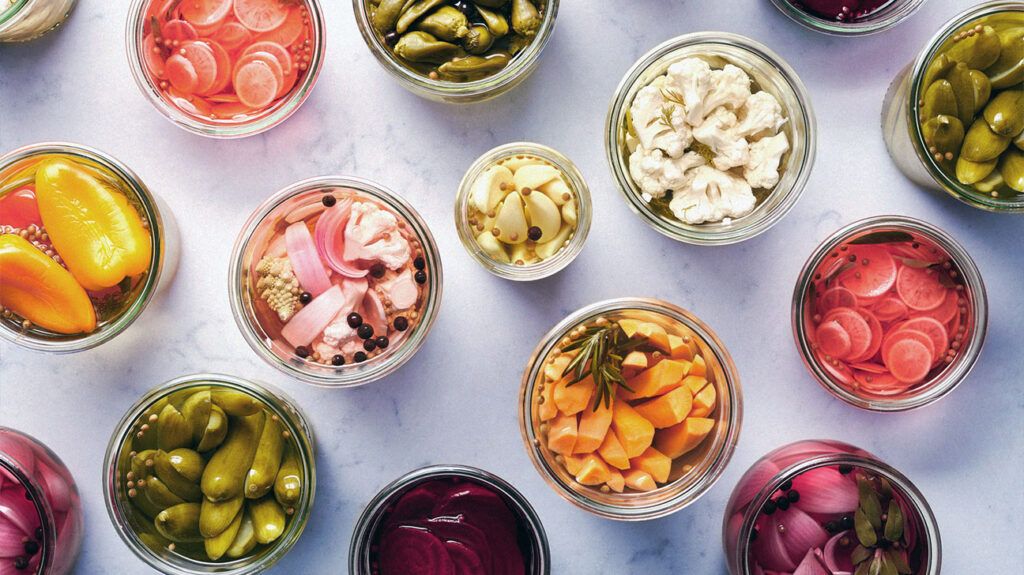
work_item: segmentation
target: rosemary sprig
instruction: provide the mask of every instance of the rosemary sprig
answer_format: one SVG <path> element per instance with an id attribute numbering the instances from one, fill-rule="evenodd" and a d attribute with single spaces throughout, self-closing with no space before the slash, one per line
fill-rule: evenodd
<path id="1" fill-rule="evenodd" d="M 587 328 L 567 346 L 562 349 L 563 352 L 578 351 L 577 355 L 566 365 L 561 377 L 572 375 L 572 379 L 566 386 L 574 385 L 591 376 L 596 387 L 593 410 L 597 411 L 602 404 L 609 408 L 615 397 L 616 388 L 620 386 L 631 392 L 621 371 L 623 360 L 628 353 L 646 343 L 645 338 L 630 339 L 616 322 L 601 326 L 595 325 Z"/>

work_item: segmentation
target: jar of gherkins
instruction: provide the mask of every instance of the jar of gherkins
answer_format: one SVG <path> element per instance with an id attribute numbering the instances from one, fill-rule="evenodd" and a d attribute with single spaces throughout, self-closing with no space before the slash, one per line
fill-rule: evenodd
<path id="1" fill-rule="evenodd" d="M 532 72 L 554 29 L 559 0 L 353 0 L 353 7 L 359 29 L 372 53 L 386 70 L 405 88 L 422 97 L 452 103 L 469 103 L 493 98 L 514 88 Z"/>
<path id="2" fill-rule="evenodd" d="M 991 211 L 1024 212 L 1024 3 L 999 0 L 976 5 L 947 22 L 932 38 L 914 62 L 901 72 L 890 87 L 883 105 L 883 132 L 889 152 L 902 172 L 917 184 L 945 192 L 974 207 Z"/>
<path id="3" fill-rule="evenodd" d="M 198 374 L 177 378 L 149 392 L 126 413 L 112 436 L 104 463 L 104 494 L 110 518 L 123 541 L 141 560 L 160 572 L 176 575 L 216 573 L 236 575 L 258 573 L 270 567 L 290 550 L 305 528 L 315 494 L 315 463 L 312 431 L 294 403 L 277 391 L 231 376 L 215 374 Z"/>

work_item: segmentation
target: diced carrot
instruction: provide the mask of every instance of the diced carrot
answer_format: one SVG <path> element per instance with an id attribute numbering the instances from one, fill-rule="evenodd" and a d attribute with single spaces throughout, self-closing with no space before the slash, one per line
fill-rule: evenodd
<path id="1" fill-rule="evenodd" d="M 687 375 L 688 363 L 674 360 L 662 360 L 627 381 L 627 385 L 631 391 L 624 389 L 618 390 L 619 397 L 628 400 L 647 398 L 663 394 L 680 386 L 683 377 Z"/>
<path id="2" fill-rule="evenodd" d="M 611 490 L 617 493 L 623 492 L 625 485 L 625 481 L 622 473 L 618 470 L 613 468 L 609 468 L 610 476 L 606 483 Z"/>
<path id="3" fill-rule="evenodd" d="M 598 450 L 598 452 L 605 461 L 610 465 L 619 469 L 628 469 L 630 466 L 629 459 L 624 448 L 615 433 L 608 433 Z"/>
<path id="4" fill-rule="evenodd" d="M 681 423 L 675 426 L 660 430 L 656 434 L 654 444 L 655 448 L 668 457 L 674 459 L 684 455 L 698 446 L 711 431 L 715 423 L 712 419 L 689 417 Z"/>
<path id="5" fill-rule="evenodd" d="M 564 455 L 571 455 L 577 438 L 577 421 L 575 416 L 571 415 L 560 415 L 551 422 L 548 433 L 548 448 L 555 452 Z"/>
<path id="6" fill-rule="evenodd" d="M 683 421 L 691 411 L 693 396 L 688 388 L 680 387 L 659 397 L 634 406 L 637 412 L 652 423 L 658 429 L 669 427 Z"/>
<path id="7" fill-rule="evenodd" d="M 716 388 L 712 385 L 707 385 L 693 398 L 693 408 L 688 417 L 705 417 L 713 411 L 716 405 L 717 395 Z"/>
<path id="8" fill-rule="evenodd" d="M 628 457 L 635 457 L 643 453 L 652 444 L 654 433 L 654 426 L 624 401 L 616 400 L 613 413 L 612 426 Z"/>
<path id="9" fill-rule="evenodd" d="M 553 393 L 555 385 L 550 382 L 544 386 L 540 399 L 538 407 L 538 414 L 542 422 L 555 418 L 558 414 L 558 408 L 554 401 Z"/>
<path id="10" fill-rule="evenodd" d="M 612 420 L 613 410 L 611 406 L 605 406 L 603 402 L 596 411 L 589 406 L 581 412 L 578 428 L 578 437 L 574 449 L 574 453 L 591 453 L 599 448 L 607 435 Z"/>
<path id="11" fill-rule="evenodd" d="M 599 485 L 609 480 L 610 476 L 610 471 L 606 463 L 598 456 L 592 454 L 586 456 L 582 467 L 575 476 L 576 480 L 581 484 L 590 486 Z"/>
<path id="12" fill-rule="evenodd" d="M 553 398 L 556 405 L 561 412 L 566 415 L 574 415 L 586 409 L 590 404 L 590 400 L 596 387 L 593 378 L 589 376 L 572 385 L 573 378 L 571 374 L 558 381 L 554 386 Z"/>
<path id="13" fill-rule="evenodd" d="M 625 485 L 637 491 L 653 491 L 657 486 L 653 477 L 648 473 L 642 470 L 636 469 L 631 469 L 623 473 L 624 481 Z"/>
<path id="14" fill-rule="evenodd" d="M 630 460 L 631 465 L 631 469 L 638 469 L 648 473 L 659 483 L 663 483 L 667 482 L 671 471 L 672 459 L 650 446 L 639 456 Z"/>

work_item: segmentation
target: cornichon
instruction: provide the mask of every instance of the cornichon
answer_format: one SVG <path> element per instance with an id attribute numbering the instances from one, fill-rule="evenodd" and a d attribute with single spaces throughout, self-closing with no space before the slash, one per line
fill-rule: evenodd
<path id="1" fill-rule="evenodd" d="M 202 540 L 199 528 L 200 505 L 196 503 L 182 503 L 163 510 L 156 516 L 154 523 L 157 530 L 161 535 L 171 541 L 178 542 L 197 542 Z"/>
<path id="2" fill-rule="evenodd" d="M 267 497 L 249 503 L 249 511 L 252 519 L 256 541 L 262 544 L 267 544 L 272 542 L 282 535 L 285 527 L 286 517 L 283 508 L 273 497 Z"/>
<path id="3" fill-rule="evenodd" d="M 491 72 L 504 68 L 508 64 L 509 56 L 505 54 L 494 54 L 485 57 L 479 56 L 471 56 L 454 59 L 440 66 L 437 71 L 445 78 L 464 79 L 476 76 L 484 76 Z"/>
<path id="4" fill-rule="evenodd" d="M 189 502 L 200 502 L 203 495 L 198 484 L 204 466 L 204 462 L 197 452 L 184 448 L 179 448 L 171 452 L 157 451 L 154 457 L 154 468 L 157 476 L 164 485 L 174 494 Z M 194 478 L 190 479 L 177 470 L 182 469 Z"/>
<path id="5" fill-rule="evenodd" d="M 253 415 L 230 419 L 228 435 L 214 453 L 203 472 L 201 487 L 203 493 L 210 501 L 219 502 L 241 496 L 246 475 L 252 464 L 263 427 L 264 414 L 262 411 Z"/>
<path id="6" fill-rule="evenodd" d="M 262 411 L 262 405 L 260 401 L 252 395 L 238 391 L 232 390 L 221 389 L 211 391 L 211 398 L 212 402 L 221 408 L 226 414 L 238 417 L 252 415 Z"/>
<path id="7" fill-rule="evenodd" d="M 156 475 L 147 478 L 142 488 L 145 497 L 156 507 L 163 509 L 186 502 L 185 500 L 172 492 Z"/>
<path id="8" fill-rule="evenodd" d="M 270 492 L 274 485 L 281 464 L 284 445 L 283 428 L 279 420 L 275 415 L 266 419 L 253 462 L 245 478 L 244 491 L 245 497 L 249 499 L 258 499 Z"/>
<path id="9" fill-rule="evenodd" d="M 224 555 L 233 544 L 240 529 L 244 514 L 243 510 L 239 509 L 229 526 L 218 535 L 204 539 L 204 545 L 207 556 L 212 560 L 216 561 Z"/>
<path id="10" fill-rule="evenodd" d="M 158 417 L 157 426 L 157 446 L 162 450 L 167 451 L 182 447 L 186 447 L 190 445 L 192 438 L 191 426 L 186 422 L 181 412 L 172 405 L 168 404 L 163 408 Z"/>
<path id="11" fill-rule="evenodd" d="M 297 456 L 293 449 L 287 448 L 275 481 L 274 490 L 276 499 L 285 507 L 292 507 L 298 503 L 301 494 L 302 486 L 302 479 L 301 470 Z"/>
<path id="12" fill-rule="evenodd" d="M 214 502 L 204 499 L 201 504 L 201 511 L 199 521 L 199 529 L 203 537 L 209 538 L 218 536 L 229 527 L 242 508 L 245 502 L 244 498 L 240 495 L 235 498 L 220 502 Z"/>
<path id="13" fill-rule="evenodd" d="M 231 545 L 226 552 L 227 557 L 233 559 L 239 558 L 249 553 L 256 545 L 255 532 L 251 516 L 248 510 L 244 510 L 240 526 L 235 538 Z"/>
<path id="14" fill-rule="evenodd" d="M 200 452 L 207 452 L 219 446 L 225 438 L 228 432 L 229 421 L 227 416 L 223 410 L 218 406 L 212 406 L 210 416 L 205 430 L 195 449 Z"/>
<path id="15" fill-rule="evenodd" d="M 192 438 L 193 442 L 197 443 L 201 441 L 208 425 L 212 409 L 211 392 L 207 390 L 192 393 L 184 402 L 181 411 L 185 419 L 190 425 L 192 429 Z"/>

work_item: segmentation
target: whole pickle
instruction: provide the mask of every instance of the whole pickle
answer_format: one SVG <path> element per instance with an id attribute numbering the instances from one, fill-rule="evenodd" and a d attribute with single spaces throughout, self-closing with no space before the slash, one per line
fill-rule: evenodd
<path id="1" fill-rule="evenodd" d="M 989 76 L 993 89 L 1005 89 L 1020 85 L 1024 80 L 1024 26 L 1002 30 L 999 34 L 1001 49 L 1000 57 L 994 64 L 985 69 L 985 73 Z"/>
<path id="2" fill-rule="evenodd" d="M 977 95 L 975 91 L 974 83 L 971 77 L 971 71 L 964 63 L 958 63 L 948 74 L 947 78 L 950 83 L 957 101 L 958 114 L 957 115 L 961 122 L 966 126 L 971 123 L 978 109 L 977 104 Z"/>
<path id="3" fill-rule="evenodd" d="M 965 159 L 974 162 L 985 162 L 995 159 L 1006 150 L 1010 143 L 1011 138 L 1007 136 L 1002 136 L 993 132 L 984 118 L 978 118 L 971 126 L 964 138 L 961 154 Z"/>
<path id="4" fill-rule="evenodd" d="M 182 406 L 181 413 L 192 428 L 192 439 L 194 443 L 199 443 L 202 439 L 209 421 L 212 408 L 211 392 L 208 389 L 191 394 L 185 401 Z"/>
<path id="5" fill-rule="evenodd" d="M 199 530 L 200 505 L 196 503 L 182 503 L 163 510 L 157 515 L 154 521 L 157 531 L 164 537 L 171 541 L 178 542 L 197 542 L 203 540 Z"/>
<path id="6" fill-rule="evenodd" d="M 130 500 L 136 509 L 149 519 L 154 519 L 165 507 L 154 505 L 144 493 L 143 488 L 130 489 L 128 494 Z"/>
<path id="7" fill-rule="evenodd" d="M 400 57 L 413 62 L 436 63 L 440 64 L 463 54 L 462 48 L 453 44 L 441 41 L 424 32 L 414 31 L 402 36 L 394 47 L 395 53 Z"/>
<path id="8" fill-rule="evenodd" d="M 207 538 L 216 537 L 229 527 L 240 512 L 245 502 L 244 498 L 240 495 L 235 498 L 220 502 L 212 502 L 207 499 L 202 500 L 199 521 L 199 530 L 203 537 Z"/>
<path id="9" fill-rule="evenodd" d="M 988 103 L 984 111 L 984 118 L 993 132 L 999 135 L 1013 137 L 1024 131 L 1024 90 L 1007 90 L 1000 93 Z"/>
<path id="10" fill-rule="evenodd" d="M 463 45 L 467 52 L 471 54 L 484 54 L 490 49 L 494 42 L 495 38 L 488 27 L 486 25 L 478 24 L 471 27 L 463 41 Z"/>
<path id="11" fill-rule="evenodd" d="M 923 122 L 940 115 L 958 116 L 957 101 L 952 86 L 948 80 L 944 79 L 939 79 L 931 84 L 925 92 L 922 100 L 921 111 L 921 116 Z"/>
<path id="12" fill-rule="evenodd" d="M 245 497 L 249 499 L 259 499 L 268 493 L 273 487 L 280 468 L 284 446 L 283 428 L 276 414 L 266 419 L 253 462 L 245 478 L 244 491 Z"/>
<path id="13" fill-rule="evenodd" d="M 239 417 L 252 415 L 258 413 L 262 408 L 260 401 L 250 394 L 238 391 L 225 389 L 219 389 L 211 391 L 211 399 L 214 404 L 222 408 L 225 413 L 231 416 Z"/>
<path id="14" fill-rule="evenodd" d="M 1016 149 L 1009 149 L 1002 157 L 1000 168 L 1000 172 L 1006 184 L 1012 189 L 1018 192 L 1024 192 L 1024 152 Z"/>
<path id="15" fill-rule="evenodd" d="M 228 500 L 242 495 L 246 475 L 251 466 L 257 449 L 265 418 L 263 411 L 253 415 L 231 419 L 228 435 L 214 453 L 205 468 L 201 480 L 201 488 L 204 495 L 210 500 L 216 502 Z"/>
<path id="16" fill-rule="evenodd" d="M 248 510 L 243 510 L 241 524 L 234 540 L 226 553 L 227 558 L 235 559 L 239 558 L 251 552 L 256 545 L 255 531 L 252 520 L 251 515 Z"/>
<path id="17" fill-rule="evenodd" d="M 502 14 L 477 5 L 477 11 L 488 28 L 495 37 L 502 37 L 509 33 L 509 25 L 507 20 Z"/>
<path id="18" fill-rule="evenodd" d="M 995 170 L 997 163 L 996 159 L 986 162 L 973 162 L 961 156 L 957 161 L 955 171 L 958 181 L 966 185 L 972 185 L 983 180 L 987 177 Z"/>
<path id="19" fill-rule="evenodd" d="M 922 82 L 922 86 L 931 86 L 937 80 L 945 78 L 949 71 L 955 66 L 956 62 L 952 60 L 945 54 L 940 54 L 929 65 L 926 70 Z"/>
<path id="20" fill-rule="evenodd" d="M 198 452 L 207 452 L 219 446 L 223 441 L 228 433 L 229 421 L 227 416 L 223 410 L 214 404 L 211 409 L 210 417 L 205 431 L 202 436 L 196 448 Z"/>
<path id="21" fill-rule="evenodd" d="M 478 56 L 470 56 L 454 59 L 439 66 L 438 73 L 443 77 L 450 79 L 467 79 L 487 75 L 505 67 L 509 61 L 509 55 L 501 53 L 497 53 L 486 57 Z"/>
<path id="22" fill-rule="evenodd" d="M 161 411 L 157 421 L 157 444 L 160 449 L 166 451 L 189 446 L 192 440 L 192 428 L 185 420 L 181 412 L 172 405 L 168 404 Z"/>
<path id="23" fill-rule="evenodd" d="M 272 497 L 267 497 L 252 502 L 248 505 L 254 528 L 256 541 L 262 544 L 267 544 L 273 542 L 283 534 L 286 521 L 286 515 L 280 504 Z"/>
<path id="24" fill-rule="evenodd" d="M 206 553 L 209 559 L 215 561 L 221 558 L 233 544 L 237 536 L 241 526 L 244 514 L 243 510 L 239 509 L 229 526 L 216 536 L 205 538 L 204 543 Z"/>
<path id="25" fill-rule="evenodd" d="M 155 506 L 162 509 L 181 504 L 186 502 L 183 498 L 173 493 L 163 482 L 159 477 L 154 475 L 146 479 L 144 484 L 141 489 L 146 498 Z"/>
<path id="26" fill-rule="evenodd" d="M 297 455 L 292 448 L 287 448 L 275 481 L 274 490 L 276 499 L 285 507 L 292 507 L 298 503 L 302 489 L 302 476 L 301 469 Z"/>
<path id="27" fill-rule="evenodd" d="M 425 17 L 415 24 L 414 29 L 428 33 L 439 39 L 450 42 L 455 42 L 467 36 L 469 32 L 469 22 L 465 15 L 457 9 L 451 6 L 443 6 Z"/>
<path id="28" fill-rule="evenodd" d="M 524 36 L 531 37 L 535 36 L 540 28 L 542 23 L 542 18 L 538 10 L 530 0 L 512 0 L 512 6 L 511 19 L 513 29 L 518 33 Z"/>
<path id="29" fill-rule="evenodd" d="M 405 33 L 418 20 L 435 9 L 445 4 L 448 0 L 418 0 L 405 9 L 399 18 L 395 26 L 395 30 L 400 34 Z"/>
<path id="30" fill-rule="evenodd" d="M 1001 48 L 1000 40 L 995 30 L 990 26 L 984 26 L 981 32 L 977 32 L 973 29 L 953 42 L 952 46 L 944 53 L 952 60 L 963 63 L 970 68 L 981 69 L 989 67 L 999 59 Z"/>
<path id="31" fill-rule="evenodd" d="M 203 461 L 199 454 L 189 449 L 179 448 L 169 453 L 161 450 L 156 452 L 154 469 L 161 482 L 174 494 L 189 502 L 198 502 L 203 498 L 198 483 L 203 467 Z M 179 466 L 184 468 L 191 474 L 193 470 L 199 469 L 194 479 L 188 479 L 175 468 Z M 183 463 L 184 459 L 188 459 L 188 463 Z"/>

